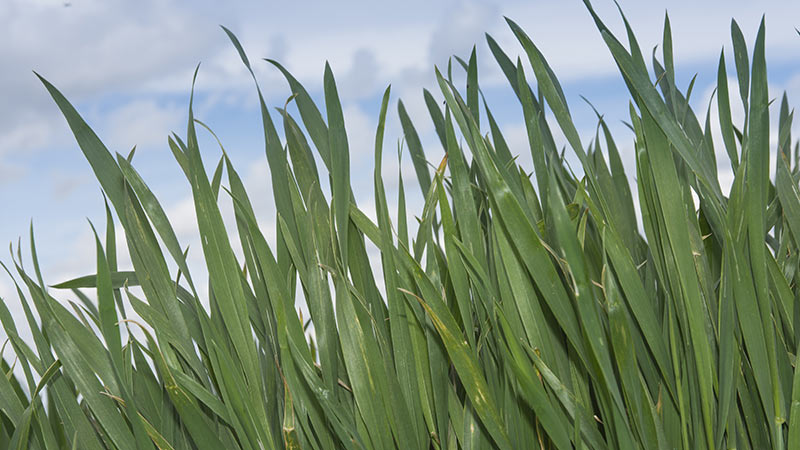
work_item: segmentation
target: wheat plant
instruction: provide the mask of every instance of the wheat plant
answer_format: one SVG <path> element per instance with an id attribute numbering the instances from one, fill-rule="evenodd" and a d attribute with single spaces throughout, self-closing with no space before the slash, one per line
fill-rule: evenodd
<path id="1" fill-rule="evenodd" d="M 261 230 L 242 180 L 225 153 L 210 178 L 198 147 L 197 126 L 190 100 L 186 135 L 170 135 L 168 144 L 192 191 L 208 280 L 196 279 L 165 212 L 127 156 L 111 153 L 55 86 L 41 79 L 66 119 L 107 198 L 106 236 L 96 234 L 97 270 L 87 276 L 48 286 L 38 266 L 32 231 L 29 241 L 33 269 L 23 269 L 20 249 L 4 267 L 17 286 L 18 298 L 0 300 L 0 321 L 6 333 L 0 380 L 0 447 L 44 449 L 392 449 L 724 449 L 800 448 L 800 374 L 795 365 L 800 336 L 797 277 L 800 258 L 800 154 L 790 135 L 793 114 L 784 95 L 779 106 L 777 146 L 771 141 L 763 20 L 751 54 L 735 21 L 731 26 L 734 55 L 720 55 L 716 93 L 702 123 L 675 82 L 670 23 L 665 19 L 663 41 L 649 66 L 626 20 L 628 46 L 623 45 L 584 1 L 631 94 L 628 124 L 634 135 L 636 186 L 630 186 L 617 143 L 599 114 L 597 133 L 588 140 L 580 138 L 560 85 L 541 52 L 520 27 L 507 20 L 528 61 L 512 61 L 488 34 L 488 47 L 520 103 L 530 146 L 510 149 L 479 88 L 476 53 L 435 74 L 441 92 L 424 94 L 431 121 L 446 156 L 442 161 L 428 161 L 411 118 L 399 102 L 399 118 L 424 201 L 417 225 L 409 225 L 402 177 L 398 198 L 387 198 L 382 173 L 384 127 L 391 98 L 387 88 L 377 118 L 374 154 L 374 221 L 354 199 L 343 115 L 332 70 L 324 68 L 324 104 L 316 104 L 303 86 L 277 62 L 269 61 L 286 76 L 299 119 L 284 108 L 271 114 L 257 85 L 278 230 L 273 246 Z M 733 59 L 746 120 L 733 122 L 726 59 Z M 133 270 L 118 268 L 114 222 L 123 227 Z M 736 177 L 728 193 L 720 185 L 717 153 L 728 159 Z M 21 303 L 33 341 L 23 340 L 9 310 Z M 219 203 L 233 204 L 237 234 L 225 228 Z M 225 30 L 251 75 L 251 63 L 235 35 Z M 711 109 L 717 109 L 722 142 L 712 140 Z M 569 148 L 557 148 L 551 124 L 556 122 Z M 532 155 L 532 173 L 515 161 L 523 151 Z M 578 176 L 565 161 L 565 150 L 581 162 Z M 466 72 L 466 88 L 454 85 L 452 72 Z M 300 300 L 307 304 L 310 322 L 296 312 Z M 379 261 L 369 258 L 371 246 L 378 248 Z"/>

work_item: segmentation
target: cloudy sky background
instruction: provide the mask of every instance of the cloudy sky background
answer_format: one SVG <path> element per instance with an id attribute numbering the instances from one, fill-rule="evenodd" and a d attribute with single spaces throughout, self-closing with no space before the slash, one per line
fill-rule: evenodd
<path id="1" fill-rule="evenodd" d="M 436 94 L 433 66 L 445 67 L 451 54 L 466 58 L 474 43 L 478 45 L 480 84 L 515 154 L 532 170 L 520 107 L 487 49 L 483 32 L 491 33 L 510 55 L 517 55 L 520 49 L 502 16 L 515 19 L 537 43 L 561 81 L 584 143 L 594 135 L 596 117 L 579 96 L 585 96 L 607 117 L 632 174 L 631 135 L 620 122 L 626 118 L 629 96 L 609 53 L 581 1 L 410 1 L 389 3 L 365 1 L 306 2 L 241 1 L 222 4 L 213 1 L 3 0 L 0 4 L 0 200 L 0 245 L 21 240 L 27 255 L 29 223 L 33 220 L 45 282 L 51 284 L 94 271 L 94 241 L 86 218 L 104 228 L 103 198 L 99 186 L 63 118 L 32 70 L 52 81 L 73 103 L 112 152 L 126 153 L 137 145 L 134 164 L 164 205 L 183 246 L 191 245 L 190 262 L 195 278 L 203 271 L 189 186 L 165 143 L 171 130 L 184 134 L 191 75 L 198 62 L 202 63 L 197 85 L 196 116 L 215 129 L 250 190 L 258 215 L 269 236 L 274 235 L 274 213 L 254 85 L 219 24 L 236 33 L 249 55 L 269 105 L 282 107 L 290 92 L 281 74 L 261 57 L 279 60 L 320 100 L 324 63 L 329 60 L 337 79 L 349 135 L 354 192 L 362 209 L 372 210 L 372 148 L 381 93 L 391 83 L 392 99 L 385 143 L 384 162 L 388 196 L 394 196 L 398 169 L 403 171 L 407 186 L 416 184 L 408 156 L 399 167 L 393 152 L 401 135 L 396 114 L 396 99 L 402 98 L 420 133 L 430 161 L 437 163 L 442 155 L 422 99 L 423 87 Z M 678 84 L 684 89 L 697 73 L 692 103 L 702 119 L 713 89 L 720 49 L 725 48 L 729 74 L 734 75 L 730 42 L 730 19 L 736 17 L 751 49 L 762 14 L 766 14 L 768 71 L 771 98 L 788 91 L 790 101 L 800 98 L 800 23 L 794 1 L 620 2 L 646 52 L 660 42 L 665 8 L 670 10 Z M 595 0 L 596 9 L 617 34 L 622 32 L 620 19 L 611 0 Z M 0 275 L 0 295 L 16 314 L 20 311 L 10 278 Z M 217 145 L 205 134 L 200 145 L 207 165 L 215 164 L 221 154 Z M 743 113 L 734 105 L 734 120 L 742 121 Z M 409 202 L 419 204 L 419 194 L 412 190 Z M 1 251 L 0 260 L 10 262 L 7 251 Z"/>

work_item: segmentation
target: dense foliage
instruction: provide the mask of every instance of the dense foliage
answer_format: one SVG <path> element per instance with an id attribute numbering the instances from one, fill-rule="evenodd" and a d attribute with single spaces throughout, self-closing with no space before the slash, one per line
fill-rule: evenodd
<path id="1" fill-rule="evenodd" d="M 791 149 L 791 115 L 784 95 L 777 124 L 777 146 L 771 141 L 763 21 L 750 57 L 739 27 L 732 23 L 735 71 L 746 116 L 744 123 L 733 123 L 726 60 L 720 55 L 717 93 L 702 124 L 676 85 L 668 19 L 660 55 L 653 54 L 651 75 L 631 29 L 626 49 L 585 1 L 631 93 L 629 126 L 635 135 L 636 185 L 632 191 L 615 141 L 600 116 L 597 134 L 587 144 L 580 139 L 561 88 L 539 49 L 513 21 L 508 21 L 533 69 L 526 71 L 487 36 L 490 50 L 522 106 L 530 148 L 510 148 L 479 91 L 476 53 L 436 76 L 442 97 L 423 92 L 445 159 L 429 165 L 407 110 L 398 102 L 398 114 L 425 203 L 417 227 L 408 225 L 402 176 L 398 199 L 386 199 L 381 167 L 384 126 L 391 94 L 386 89 L 375 134 L 374 220 L 354 201 L 343 115 L 331 68 L 324 72 L 324 114 L 297 80 L 275 62 L 288 81 L 300 121 L 283 109 L 272 117 L 258 89 L 278 227 L 276 245 L 270 246 L 259 226 L 243 183 L 225 153 L 210 178 L 200 155 L 191 103 L 186 137 L 170 136 L 169 145 L 192 190 L 211 298 L 201 298 L 184 252 L 163 209 L 127 157 L 111 154 L 60 92 L 41 79 L 68 121 L 109 202 L 105 244 L 97 237 L 97 273 L 48 287 L 39 271 L 31 232 L 32 271 L 23 269 L 20 251 L 9 266 L 33 339 L 22 340 L 10 313 L 11 298 L 0 301 L 0 321 L 9 338 L 0 379 L 0 446 L 5 448 L 160 449 L 363 448 L 542 448 L 635 449 L 800 448 L 800 371 L 794 371 L 800 332 L 797 279 L 800 256 L 800 206 L 798 148 Z M 580 176 L 567 167 L 545 115 L 547 108 L 583 167 Z M 118 268 L 112 210 L 124 230 L 133 271 Z M 716 153 L 729 157 L 736 178 L 728 194 L 719 185 Z M 238 233 L 228 234 L 218 202 L 232 202 Z M 534 174 L 516 165 L 515 154 L 531 151 Z M 717 109 L 722 142 L 712 141 L 711 108 Z M 367 249 L 379 248 L 380 276 L 373 270 Z M 466 70 L 466 89 L 453 85 L 451 72 Z M 307 303 L 312 327 L 296 311 L 300 297 Z M 247 69 L 251 65 L 236 37 L 227 32 Z M 71 292 L 79 302 L 64 307 Z M 323 179 L 330 183 L 330 197 L 322 189 Z M 167 259 L 180 271 L 171 275 Z"/>

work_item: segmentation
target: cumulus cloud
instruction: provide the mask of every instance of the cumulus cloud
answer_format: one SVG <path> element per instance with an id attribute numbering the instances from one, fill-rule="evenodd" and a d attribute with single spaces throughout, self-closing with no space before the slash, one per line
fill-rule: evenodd
<path id="1" fill-rule="evenodd" d="M 219 20 L 236 30 L 241 22 L 258 21 L 246 15 L 244 9 L 221 13 L 208 2 L 186 4 L 149 0 L 133 3 L 118 1 L 75 0 L 66 9 L 61 1 L 44 1 L 34 2 L 10 0 L 0 5 L 0 39 L 13 45 L 0 46 L 0 57 L 4 62 L 4 69 L 0 74 L 0 91 L 4 100 L 0 105 L 0 161 L 8 155 L 40 150 L 58 145 L 70 136 L 64 122 L 44 88 L 31 71 L 35 70 L 54 84 L 83 112 L 82 104 L 103 104 L 114 113 L 114 105 L 121 107 L 119 114 L 131 114 L 134 108 L 142 108 L 157 103 L 163 108 L 158 96 L 173 94 L 187 95 L 194 67 L 203 60 L 199 91 L 217 94 L 251 90 L 251 81 L 234 49 L 218 26 Z M 287 50 L 285 36 L 274 35 L 267 42 L 265 53 L 282 58 Z M 132 105 L 118 105 L 121 92 Z"/>
<path id="2" fill-rule="evenodd" d="M 367 48 L 360 48 L 354 53 L 350 68 L 337 82 L 340 95 L 345 98 L 353 100 L 365 97 L 371 95 L 377 88 L 377 75 L 381 68 L 379 64 L 374 51 Z"/>
<path id="3" fill-rule="evenodd" d="M 134 146 L 145 147 L 156 145 L 164 145 L 165 138 L 173 130 L 177 129 L 185 120 L 186 111 L 184 105 L 166 104 L 161 104 L 151 99 L 143 99 L 127 103 L 115 109 L 106 117 L 104 127 L 106 131 L 105 138 L 108 146 L 122 152 L 126 151 Z"/>
<path id="4" fill-rule="evenodd" d="M 495 4 L 473 1 L 464 1 L 447 14 L 440 17 L 438 25 L 430 37 L 429 46 L 430 60 L 441 66 L 445 65 L 448 58 L 455 54 L 464 58 L 468 57 L 473 45 L 483 42 L 485 33 L 496 23 L 499 16 L 499 9 Z"/>

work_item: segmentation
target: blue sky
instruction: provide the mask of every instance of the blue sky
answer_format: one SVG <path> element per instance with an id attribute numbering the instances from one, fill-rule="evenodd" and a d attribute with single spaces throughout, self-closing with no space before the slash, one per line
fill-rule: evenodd
<path id="1" fill-rule="evenodd" d="M 595 116 L 579 96 L 586 96 L 608 118 L 632 174 L 631 137 L 620 121 L 625 119 L 629 96 L 610 55 L 581 1 L 429 1 L 383 2 L 357 1 L 254 2 L 174 1 L 66 0 L 4 0 L 0 5 L 0 157 L 0 244 L 21 241 L 26 250 L 29 223 L 33 219 L 45 281 L 50 284 L 94 271 L 94 245 L 87 217 L 101 228 L 105 225 L 101 190 L 59 112 L 31 71 L 36 70 L 59 88 L 70 99 L 112 151 L 124 153 L 137 146 L 134 164 L 162 201 L 184 246 L 192 244 L 191 265 L 203 264 L 188 187 L 165 142 L 170 131 L 184 132 L 192 70 L 202 62 L 197 88 L 196 116 L 214 128 L 252 192 L 261 223 L 271 235 L 275 223 L 254 85 L 219 25 L 224 25 L 237 34 L 252 60 L 269 105 L 282 107 L 290 92 L 281 75 L 261 57 L 278 59 L 319 99 L 325 62 L 329 60 L 338 81 L 350 140 L 354 191 L 364 210 L 371 210 L 372 148 L 380 95 L 389 83 L 393 87 L 384 163 L 388 194 L 392 196 L 399 168 L 413 185 L 413 170 L 408 158 L 398 167 L 393 157 L 400 134 L 396 116 L 396 100 L 401 97 L 420 132 L 431 162 L 442 158 L 421 96 L 424 86 L 436 94 L 433 65 L 445 66 L 450 55 L 467 56 L 473 44 L 477 44 L 481 85 L 519 160 L 532 169 L 519 107 L 486 47 L 483 32 L 491 33 L 510 55 L 520 50 L 502 17 L 507 15 L 520 24 L 540 47 L 562 83 L 584 143 L 594 135 Z M 702 119 L 712 91 L 720 49 L 730 55 L 730 18 L 737 18 L 751 49 L 761 15 L 766 13 L 770 95 L 777 98 L 786 90 L 790 100 L 800 98 L 800 22 L 794 2 L 769 1 L 649 2 L 619 1 L 646 51 L 660 42 L 665 9 L 670 11 L 678 81 L 685 89 L 694 73 L 698 74 L 692 101 Z M 618 33 L 622 24 L 612 1 L 595 0 L 595 8 Z M 207 166 L 216 162 L 221 152 L 207 135 L 200 143 Z M 18 312 L 10 280 L 0 275 L 0 294 Z M 742 120 L 742 113 L 734 104 L 734 119 Z M 411 204 L 418 204 L 419 194 L 411 192 Z M 729 56 L 729 74 L 735 73 Z M 4 251 L 0 260 L 9 261 Z"/>

